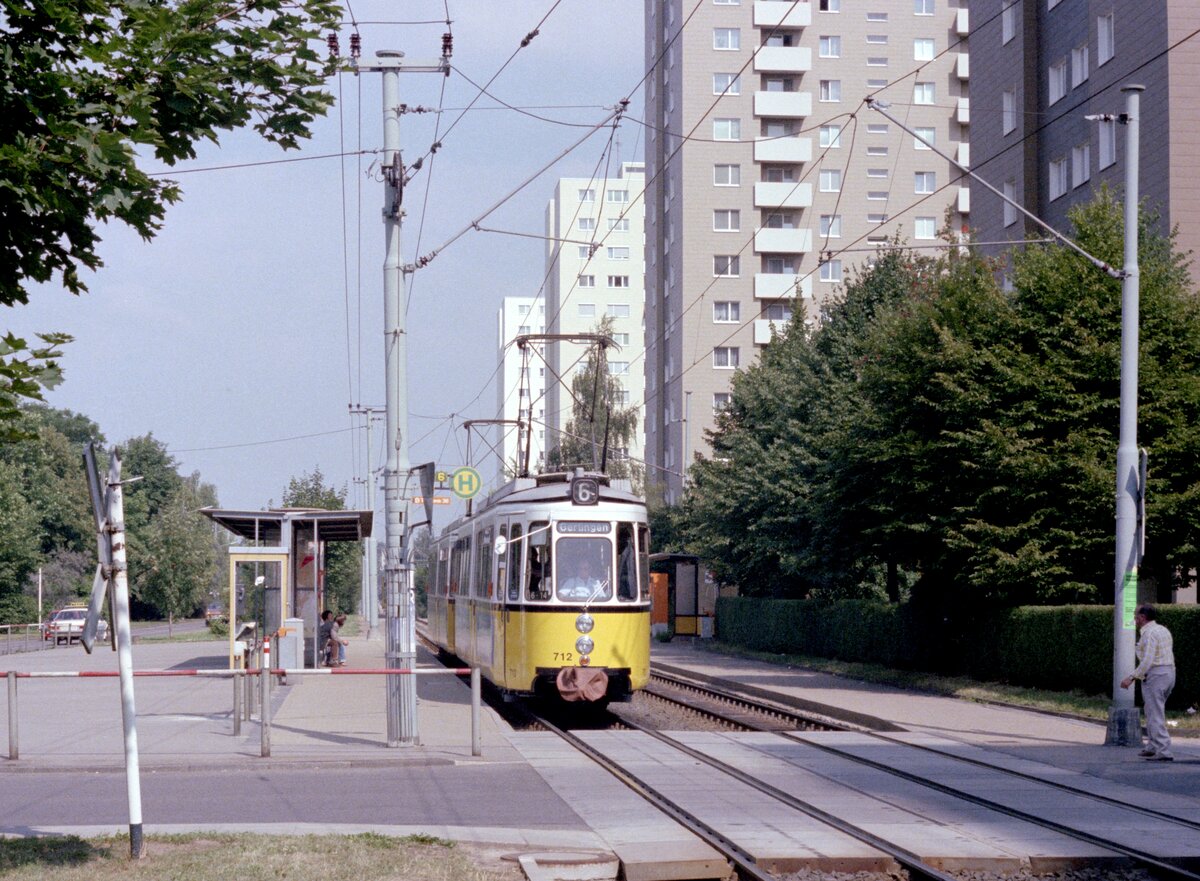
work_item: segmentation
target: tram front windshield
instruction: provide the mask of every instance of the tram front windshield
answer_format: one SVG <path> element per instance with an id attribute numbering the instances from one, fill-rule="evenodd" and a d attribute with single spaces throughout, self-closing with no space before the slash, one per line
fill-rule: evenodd
<path id="1" fill-rule="evenodd" d="M 561 600 L 573 602 L 598 602 L 610 600 L 613 595 L 612 560 L 612 541 L 606 537 L 561 537 L 556 543 L 557 568 L 555 573 L 557 581 L 557 597 Z"/>

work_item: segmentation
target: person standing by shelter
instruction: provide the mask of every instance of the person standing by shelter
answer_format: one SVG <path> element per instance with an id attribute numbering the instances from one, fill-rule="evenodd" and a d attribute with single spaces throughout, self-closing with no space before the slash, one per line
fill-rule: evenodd
<path id="1" fill-rule="evenodd" d="M 1142 679 L 1142 693 L 1145 710 L 1148 744 L 1138 755 L 1150 761 L 1173 761 L 1170 738 L 1165 717 L 1165 704 L 1174 686 L 1176 673 L 1173 652 L 1173 640 L 1170 631 L 1156 621 L 1157 613 L 1154 605 L 1142 604 L 1135 611 L 1135 622 L 1140 632 L 1136 647 L 1136 656 L 1139 662 L 1135 671 L 1121 682 L 1122 689 L 1129 688 L 1135 680 Z"/>
<path id="2" fill-rule="evenodd" d="M 330 634 L 330 666 L 344 666 L 346 661 L 346 647 L 349 643 L 348 639 L 340 636 L 340 630 L 346 621 L 346 614 L 339 614 L 335 617 Z"/>
<path id="3" fill-rule="evenodd" d="M 324 610 L 321 614 L 321 622 L 318 628 L 317 638 L 318 648 L 318 655 L 323 665 L 328 665 L 330 660 L 330 646 L 331 634 L 334 623 L 333 618 L 333 612 L 330 610 Z"/>

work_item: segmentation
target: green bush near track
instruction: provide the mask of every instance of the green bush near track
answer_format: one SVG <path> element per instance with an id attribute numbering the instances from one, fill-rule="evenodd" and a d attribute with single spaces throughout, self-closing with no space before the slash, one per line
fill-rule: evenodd
<path id="1" fill-rule="evenodd" d="M 976 679 L 1060 691 L 1079 690 L 1087 694 L 1106 694 L 1112 689 L 1112 606 L 1029 606 L 978 614 L 964 623 L 950 621 L 908 604 L 892 605 L 866 600 L 811 601 L 724 597 L 717 604 L 717 637 L 723 642 L 755 651 L 808 655 L 952 675 L 969 675 Z M 1200 698 L 1200 606 L 1159 606 L 1159 619 L 1173 634 L 1178 680 L 1169 705 L 1179 708 L 1196 705 Z"/>

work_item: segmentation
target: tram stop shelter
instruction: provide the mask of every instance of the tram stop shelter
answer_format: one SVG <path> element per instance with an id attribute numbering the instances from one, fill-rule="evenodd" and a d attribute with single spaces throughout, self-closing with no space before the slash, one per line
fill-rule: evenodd
<path id="1" fill-rule="evenodd" d="M 326 544 L 332 541 L 358 541 L 371 535 L 374 512 L 363 510 L 331 510 L 303 508 L 286 508 L 249 511 L 202 507 L 201 513 L 245 542 L 228 547 L 228 610 L 230 626 L 230 669 L 236 665 L 234 642 L 239 622 L 253 622 L 259 636 L 285 637 L 295 629 L 302 630 L 302 663 L 313 668 L 318 665 L 316 636 L 320 612 L 325 606 Z"/>
<path id="2" fill-rule="evenodd" d="M 661 553 L 650 555 L 651 609 L 651 633 L 668 631 L 674 635 L 712 638 L 716 593 L 715 588 L 704 579 L 698 556 L 685 554 Z"/>

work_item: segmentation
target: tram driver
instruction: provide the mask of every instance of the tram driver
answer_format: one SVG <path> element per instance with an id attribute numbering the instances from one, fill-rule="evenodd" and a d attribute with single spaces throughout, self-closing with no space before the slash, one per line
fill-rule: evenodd
<path id="1" fill-rule="evenodd" d="M 608 594 L 607 584 L 595 575 L 592 562 L 587 556 L 580 556 L 574 575 L 565 579 L 559 587 L 559 599 L 572 600 L 606 599 Z"/>

